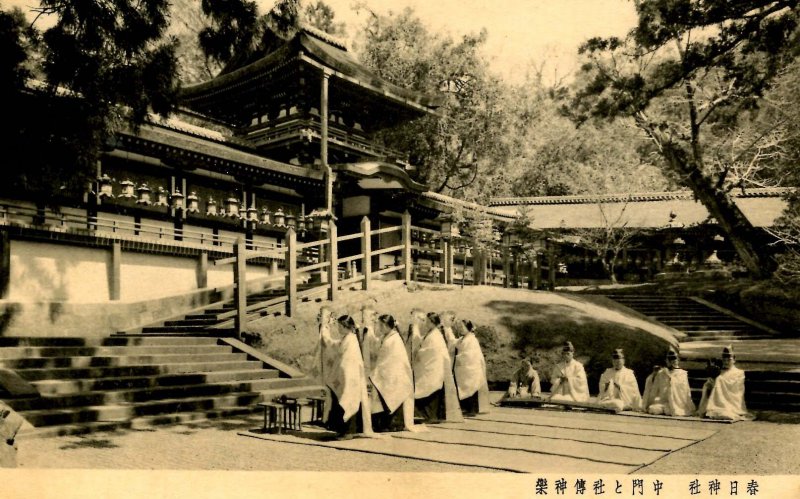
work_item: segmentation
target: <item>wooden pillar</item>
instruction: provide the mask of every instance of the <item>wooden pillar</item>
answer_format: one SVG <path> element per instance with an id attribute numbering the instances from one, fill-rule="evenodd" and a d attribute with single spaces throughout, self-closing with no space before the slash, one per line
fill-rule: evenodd
<path id="1" fill-rule="evenodd" d="M 10 237 L 8 231 L 4 230 L 0 232 L 0 299 L 5 299 L 7 296 L 9 288 L 11 271 L 10 260 Z"/>
<path id="2" fill-rule="evenodd" d="M 513 251 L 513 288 L 520 288 L 519 275 L 519 262 L 518 255 L 517 251 Z"/>
<path id="3" fill-rule="evenodd" d="M 447 284 L 448 266 L 448 242 L 442 238 L 440 250 L 443 252 L 440 254 L 439 265 L 442 269 L 439 280 L 441 284 Z"/>
<path id="4" fill-rule="evenodd" d="M 328 298 L 330 301 L 334 301 L 338 294 L 338 246 L 337 242 L 338 234 L 336 225 L 332 219 L 329 222 L 329 244 L 328 259 L 329 263 L 328 272 L 328 279 L 329 283 L 328 294 Z"/>
<path id="5" fill-rule="evenodd" d="M 208 252 L 202 250 L 198 258 L 197 277 L 197 287 L 202 289 L 208 287 Z"/>
<path id="6" fill-rule="evenodd" d="M 363 216 L 361 223 L 361 243 L 362 263 L 362 271 L 363 275 L 362 290 L 369 290 L 370 286 L 371 274 L 371 224 L 368 216 Z"/>
<path id="7" fill-rule="evenodd" d="M 555 285 L 557 265 L 556 260 L 555 250 L 555 246 L 552 242 L 548 241 L 547 245 L 548 249 L 548 284 L 551 291 L 555 289 Z"/>
<path id="8" fill-rule="evenodd" d="M 286 260 L 287 274 L 285 278 L 285 289 L 287 294 L 286 309 L 286 315 L 290 317 L 297 312 L 297 258 L 296 247 L 297 243 L 295 229 L 289 228 L 286 233 Z"/>
<path id="9" fill-rule="evenodd" d="M 509 261 L 509 248 L 506 246 L 502 246 L 502 255 L 503 275 L 504 273 L 503 280 L 503 287 L 508 289 L 509 285 L 510 264 Z"/>
<path id="10" fill-rule="evenodd" d="M 329 109 L 329 82 L 330 74 L 323 70 L 321 83 L 320 106 L 321 135 L 320 142 L 320 158 L 322 166 L 325 171 L 325 189 L 326 208 L 330 214 L 333 214 L 333 203 L 332 199 L 333 193 L 333 173 L 328 163 Z"/>
<path id="11" fill-rule="evenodd" d="M 247 296 L 246 283 L 246 243 L 243 236 L 239 236 L 234 246 L 234 254 L 236 259 L 234 263 L 234 301 L 236 313 L 234 317 L 234 327 L 237 338 L 240 338 L 246 324 L 246 309 L 247 305 L 246 300 Z"/>
<path id="12" fill-rule="evenodd" d="M 453 255 L 454 249 L 452 242 L 445 242 L 445 263 L 446 261 L 445 270 L 445 284 L 453 284 L 454 274 L 454 259 Z"/>
<path id="13" fill-rule="evenodd" d="M 120 300 L 121 296 L 121 245 L 120 241 L 113 241 L 111 248 L 111 260 L 109 280 L 110 287 L 109 289 L 110 299 L 113 301 Z"/>
<path id="14" fill-rule="evenodd" d="M 404 280 L 407 282 L 411 281 L 411 274 L 413 266 L 412 264 L 411 247 L 412 243 L 411 238 L 411 218 L 410 213 L 406 210 L 402 216 L 402 243 L 403 245 L 402 256 L 404 268 Z"/>
<path id="15" fill-rule="evenodd" d="M 269 275 L 273 276 L 278 273 L 278 260 L 273 258 L 270 262 L 270 268 Z"/>
<path id="16" fill-rule="evenodd" d="M 542 255 L 537 252 L 535 258 L 533 265 L 534 289 L 541 289 L 541 281 L 542 259 Z"/>

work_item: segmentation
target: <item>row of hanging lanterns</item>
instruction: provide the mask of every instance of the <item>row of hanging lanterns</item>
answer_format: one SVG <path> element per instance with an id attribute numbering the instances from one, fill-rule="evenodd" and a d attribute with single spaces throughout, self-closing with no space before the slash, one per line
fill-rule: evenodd
<path id="1" fill-rule="evenodd" d="M 233 218 L 252 223 L 290 228 L 303 232 L 310 229 L 315 225 L 310 216 L 296 216 L 290 212 L 286 213 L 280 207 L 272 213 L 266 206 L 259 211 L 254 204 L 248 208 L 238 199 L 234 197 L 227 198 L 221 205 L 210 195 L 206 203 L 206 216 Z M 199 198 L 193 190 L 187 197 L 177 189 L 170 194 L 164 187 L 156 187 L 155 194 L 145 182 L 136 187 L 133 181 L 127 180 L 120 181 L 121 191 L 116 199 L 135 199 L 137 205 L 170 207 L 177 210 L 184 209 L 189 213 L 200 213 L 200 207 Z M 112 181 L 108 175 L 104 174 L 98 180 L 98 194 L 100 198 L 115 198 Z"/>

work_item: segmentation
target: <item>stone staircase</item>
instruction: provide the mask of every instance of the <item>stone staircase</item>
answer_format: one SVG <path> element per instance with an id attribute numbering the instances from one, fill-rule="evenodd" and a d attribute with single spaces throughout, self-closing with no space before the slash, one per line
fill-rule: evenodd
<path id="1" fill-rule="evenodd" d="M 696 298 L 677 296 L 612 294 L 605 296 L 663 324 L 682 332 L 687 336 L 680 341 L 719 341 L 720 343 L 738 340 L 771 338 L 777 333 L 706 302 Z"/>
<path id="2" fill-rule="evenodd" d="M 236 312 L 233 300 L 227 300 L 177 317 L 141 328 L 141 334 L 147 335 L 170 336 L 200 336 L 229 337 L 234 335 L 233 323 Z M 279 315 L 283 313 L 286 296 L 285 290 L 281 288 L 275 288 L 247 295 L 248 319 L 253 320 L 270 315 Z M 298 284 L 298 291 L 301 301 L 309 301 L 316 295 L 326 293 L 325 288 L 320 288 L 318 284 Z"/>
<path id="3" fill-rule="evenodd" d="M 139 335 L 102 338 L 22 338 L 0 337 L 0 368 L 10 369 L 40 392 L 38 396 L 12 398 L 0 393 L 0 397 L 35 427 L 30 433 L 38 435 L 61 435 L 116 428 L 134 428 L 234 415 L 253 412 L 256 402 L 285 394 L 292 396 L 320 395 L 322 388 L 308 378 L 271 368 L 245 351 L 237 351 L 229 340 L 210 337 L 192 337 Z"/>
<path id="4" fill-rule="evenodd" d="M 797 341 L 783 337 L 780 333 L 698 298 L 679 296 L 611 294 L 607 297 L 639 313 L 684 333 L 684 337 L 679 338 L 682 367 L 689 372 L 689 379 L 695 404 L 700 402 L 702 387 L 707 378 L 705 368 L 707 359 L 719 358 L 723 345 L 732 344 L 737 357 L 737 366 L 746 371 L 746 402 L 749 409 L 791 412 L 800 411 L 800 346 Z"/>

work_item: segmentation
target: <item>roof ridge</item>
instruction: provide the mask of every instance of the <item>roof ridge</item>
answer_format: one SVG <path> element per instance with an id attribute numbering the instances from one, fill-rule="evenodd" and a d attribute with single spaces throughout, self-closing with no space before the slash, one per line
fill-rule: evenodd
<path id="1" fill-rule="evenodd" d="M 554 196 L 506 197 L 490 198 L 488 206 L 496 206 L 522 204 L 578 204 L 604 202 L 618 202 L 633 201 L 637 202 L 658 201 L 681 199 L 694 199 L 694 194 L 688 190 L 679 191 L 649 192 L 623 194 L 619 193 L 592 195 L 588 194 L 578 195 Z M 736 198 L 751 197 L 777 197 L 792 192 L 795 188 L 787 187 L 769 187 L 765 188 L 754 188 L 732 191 L 731 195 Z"/>
<path id="2" fill-rule="evenodd" d="M 320 40 L 344 51 L 348 51 L 345 41 L 309 24 L 302 23 L 300 26 L 301 31 Z"/>

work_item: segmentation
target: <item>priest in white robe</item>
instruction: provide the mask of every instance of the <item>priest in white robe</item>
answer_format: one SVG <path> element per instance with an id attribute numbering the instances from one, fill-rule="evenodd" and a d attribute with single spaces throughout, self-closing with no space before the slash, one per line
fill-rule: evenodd
<path id="1" fill-rule="evenodd" d="M 745 372 L 735 366 L 735 358 L 731 345 L 723 348 L 722 359 L 722 367 L 718 376 L 708 379 L 703 388 L 702 397 L 698 410 L 698 416 L 712 419 L 727 420 L 738 420 L 747 418 L 748 414 L 744 398 L 745 386 Z"/>
<path id="2" fill-rule="evenodd" d="M 584 367 L 582 364 L 573 358 L 575 350 L 573 344 L 567 340 L 562 348 L 562 355 L 561 359 L 553 368 L 550 375 L 551 385 L 551 391 L 550 400 L 565 402 L 587 402 L 589 399 L 589 393 L 587 380 Z"/>
<path id="3" fill-rule="evenodd" d="M 438 314 L 432 312 L 427 314 L 425 327 L 427 331 L 421 339 L 421 343 L 412 358 L 412 368 L 414 380 L 415 395 L 415 415 L 430 423 L 445 421 L 451 422 L 463 420 L 457 396 L 452 370 L 451 358 L 442 332 L 440 328 L 441 322 Z"/>
<path id="4" fill-rule="evenodd" d="M 336 432 L 340 438 L 352 438 L 353 434 L 360 432 L 371 434 L 371 422 L 368 416 L 369 412 L 364 366 L 361 349 L 356 334 L 358 329 L 352 317 L 345 315 L 338 318 L 338 339 L 333 335 L 330 327 L 320 327 L 320 347 L 322 363 L 321 379 L 331 392 L 331 401 L 326 420 L 328 428 Z M 367 407 L 367 412 L 362 411 Z"/>
<path id="5" fill-rule="evenodd" d="M 486 363 L 477 338 L 474 333 L 475 327 L 471 321 L 465 319 L 457 330 L 462 334 L 453 347 L 453 372 L 462 413 L 467 416 L 473 416 L 479 413 L 489 413 L 489 394 L 487 378 Z"/>
<path id="6" fill-rule="evenodd" d="M 660 369 L 653 377 L 650 386 L 645 388 L 646 395 L 643 401 L 643 409 L 650 414 L 674 416 L 692 416 L 695 412 L 695 406 L 691 398 L 691 393 L 688 380 L 688 373 L 679 367 L 678 353 L 671 347 L 666 356 L 666 367 Z"/>
<path id="7" fill-rule="evenodd" d="M 535 396 L 537 397 L 541 395 L 541 385 L 538 373 L 533 367 L 529 359 L 523 359 L 520 367 L 514 373 L 510 381 L 506 396 L 510 398 Z"/>
<path id="8" fill-rule="evenodd" d="M 374 389 L 370 394 L 373 429 L 377 431 L 405 430 L 414 431 L 419 430 L 414 425 L 414 390 L 412 370 L 406 351 L 395 320 L 391 315 L 382 315 L 377 319 L 376 334 L 371 334 L 370 343 L 376 359 L 370 370 L 369 379 Z"/>
<path id="9" fill-rule="evenodd" d="M 602 373 L 599 384 L 598 403 L 602 406 L 620 412 L 624 410 L 641 410 L 641 396 L 634 372 L 625 366 L 625 357 L 622 349 L 615 349 L 612 353 L 612 367 L 607 369 Z"/>

